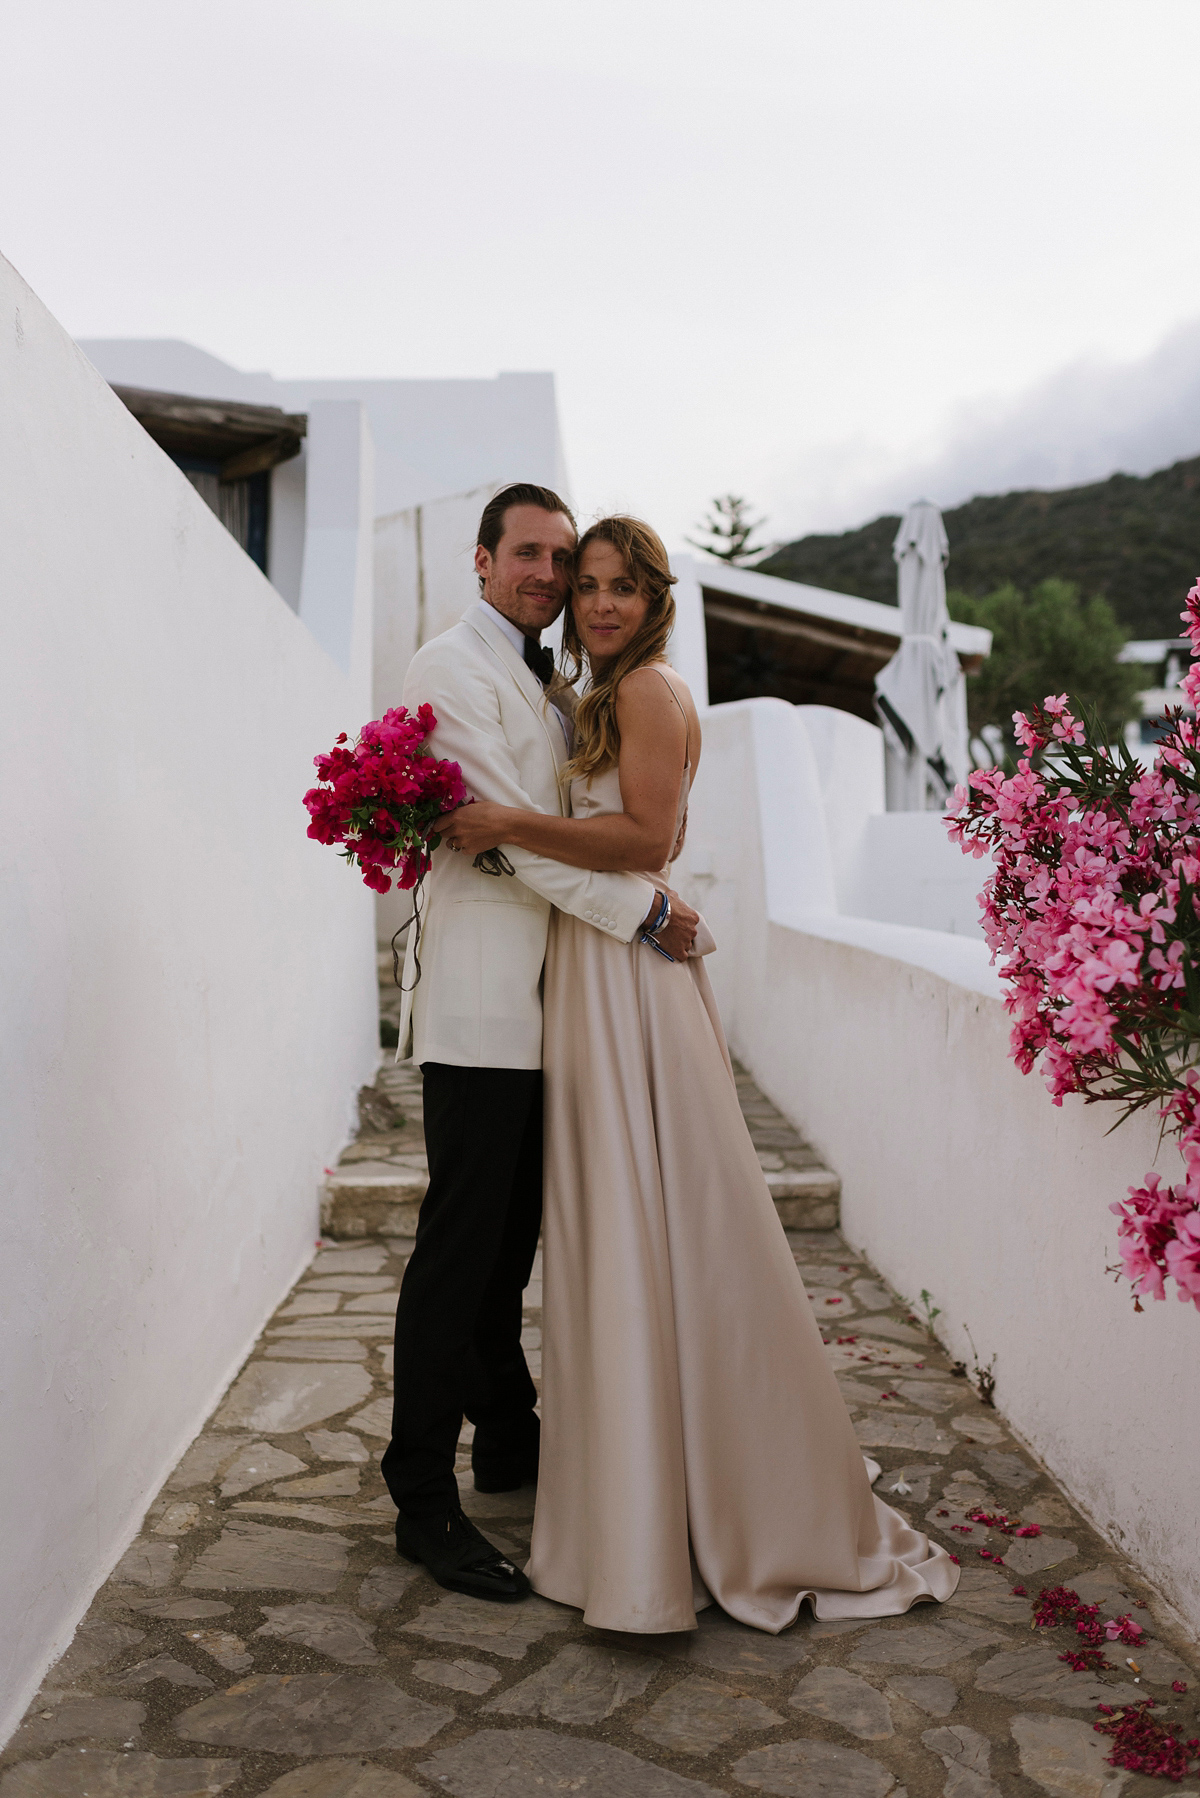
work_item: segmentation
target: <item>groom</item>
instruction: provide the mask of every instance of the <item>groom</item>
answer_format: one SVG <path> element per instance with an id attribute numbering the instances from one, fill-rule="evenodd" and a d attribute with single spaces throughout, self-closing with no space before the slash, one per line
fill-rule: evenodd
<path id="1" fill-rule="evenodd" d="M 542 1217 L 542 971 L 552 906 L 573 914 L 622 942 L 631 942 L 659 911 L 661 894 L 650 881 L 629 873 L 589 873 L 509 847 L 503 851 L 513 872 L 493 876 L 445 849 L 436 854 L 426 885 L 418 981 L 401 1014 L 399 1059 L 410 1053 L 422 1070 L 429 1183 L 396 1309 L 394 1431 L 381 1468 L 397 1509 L 397 1552 L 424 1565 L 445 1588 L 507 1602 L 527 1595 L 530 1582 L 466 1518 L 460 1504 L 454 1461 L 464 1413 L 474 1424 L 472 1463 L 476 1491 L 506 1492 L 537 1478 L 539 1433 L 535 1390 L 521 1346 L 522 1294 L 530 1276 Z M 547 488 L 520 482 L 501 490 L 483 510 L 474 557 L 482 597 L 452 629 L 420 648 L 409 667 L 402 696 L 408 708 L 429 702 L 437 719 L 430 752 L 460 763 L 467 791 L 476 798 L 562 815 L 568 805 L 559 773 L 569 757 L 574 696 L 538 639 L 564 607 L 577 532 L 568 506 Z M 670 921 L 658 939 L 677 960 L 687 956 L 698 915 L 674 896 Z M 416 946 L 410 933 L 404 985 L 414 987 Z"/>

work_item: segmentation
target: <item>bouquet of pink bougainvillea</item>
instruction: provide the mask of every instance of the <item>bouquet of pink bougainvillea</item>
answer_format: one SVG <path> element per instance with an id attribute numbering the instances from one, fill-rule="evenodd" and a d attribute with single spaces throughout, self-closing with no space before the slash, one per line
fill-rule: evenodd
<path id="1" fill-rule="evenodd" d="M 420 881 L 441 838 L 429 830 L 438 816 L 461 805 L 467 799 L 459 764 L 421 753 L 422 746 L 437 724 L 431 706 L 421 705 L 415 717 L 402 707 L 387 710 L 381 720 L 366 723 L 352 744 L 343 732 L 330 752 L 314 759 L 320 783 L 305 794 L 303 802 L 311 817 L 307 835 L 325 844 L 341 844 L 343 857 L 361 867 L 365 884 L 381 894 L 390 891 L 393 872 L 399 888 L 411 889 Z"/>
<path id="2" fill-rule="evenodd" d="M 1119 1252 L 1135 1292 L 1162 1300 L 1167 1277 L 1200 1309 L 1200 765 L 1200 725 L 1175 710 L 1149 769 L 1122 744 L 1108 744 L 1097 721 L 1075 717 L 1064 694 L 1013 718 L 1025 754 L 1014 775 L 997 768 L 975 771 L 957 791 L 947 819 L 950 835 L 968 853 L 993 855 L 994 869 L 980 896 L 985 934 L 1008 988 L 1005 1004 L 1015 1019 L 1010 1052 L 1023 1073 L 1039 1059 L 1054 1103 L 1070 1093 L 1121 1103 L 1127 1113 L 1153 1104 L 1181 1148 L 1186 1169 L 1179 1185 L 1166 1187 L 1154 1172 L 1111 1209 L 1119 1216 Z M 1182 615 L 1193 644 L 1193 664 L 1182 684 L 1186 697 L 1200 713 L 1200 580 Z"/>

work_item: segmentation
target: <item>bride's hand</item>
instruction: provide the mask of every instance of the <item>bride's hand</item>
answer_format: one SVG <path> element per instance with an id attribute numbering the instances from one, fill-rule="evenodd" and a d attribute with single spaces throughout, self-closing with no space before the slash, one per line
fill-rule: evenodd
<path id="1" fill-rule="evenodd" d="M 453 850 L 472 856 L 510 840 L 511 828 L 508 823 L 512 809 L 492 802 L 475 801 L 439 817 L 434 826 L 434 832 Z"/>

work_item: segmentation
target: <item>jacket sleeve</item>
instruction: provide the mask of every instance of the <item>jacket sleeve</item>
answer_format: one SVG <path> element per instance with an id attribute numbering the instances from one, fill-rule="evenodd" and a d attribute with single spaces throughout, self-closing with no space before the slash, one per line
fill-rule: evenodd
<path id="1" fill-rule="evenodd" d="M 527 810 L 542 810 L 524 790 L 514 756 L 503 731 L 499 703 L 493 682 L 471 660 L 435 653 L 416 656 L 404 683 L 404 704 L 413 710 L 420 703 L 430 703 L 438 723 L 428 742 L 431 754 L 459 763 L 468 791 L 477 798 Z M 504 848 L 518 878 L 542 898 L 621 941 L 632 941 L 650 910 L 656 890 L 650 881 L 631 873 L 589 871 L 568 866 L 514 846 Z"/>

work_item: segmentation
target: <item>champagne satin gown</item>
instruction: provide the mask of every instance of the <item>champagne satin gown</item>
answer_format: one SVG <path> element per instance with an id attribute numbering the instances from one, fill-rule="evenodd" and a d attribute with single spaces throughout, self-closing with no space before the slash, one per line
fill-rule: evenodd
<path id="1" fill-rule="evenodd" d="M 903 1613 L 917 1601 L 950 1597 L 959 1575 L 949 1556 L 874 1495 L 859 1445 L 740 1110 L 727 1048 L 703 960 L 672 964 L 646 945 L 622 944 L 571 916 L 552 914 L 544 984 L 545 1166 L 541 1463 L 528 1574 L 537 1593 L 581 1610 L 592 1627 L 644 1633 L 692 1630 L 697 1610 L 715 1601 L 736 1620 L 773 1633 L 793 1624 L 806 1598 L 820 1619 L 875 1618 Z M 571 788 L 574 817 L 622 811 L 616 768 Z M 685 770 L 679 816 L 684 817 L 689 777 Z"/>

